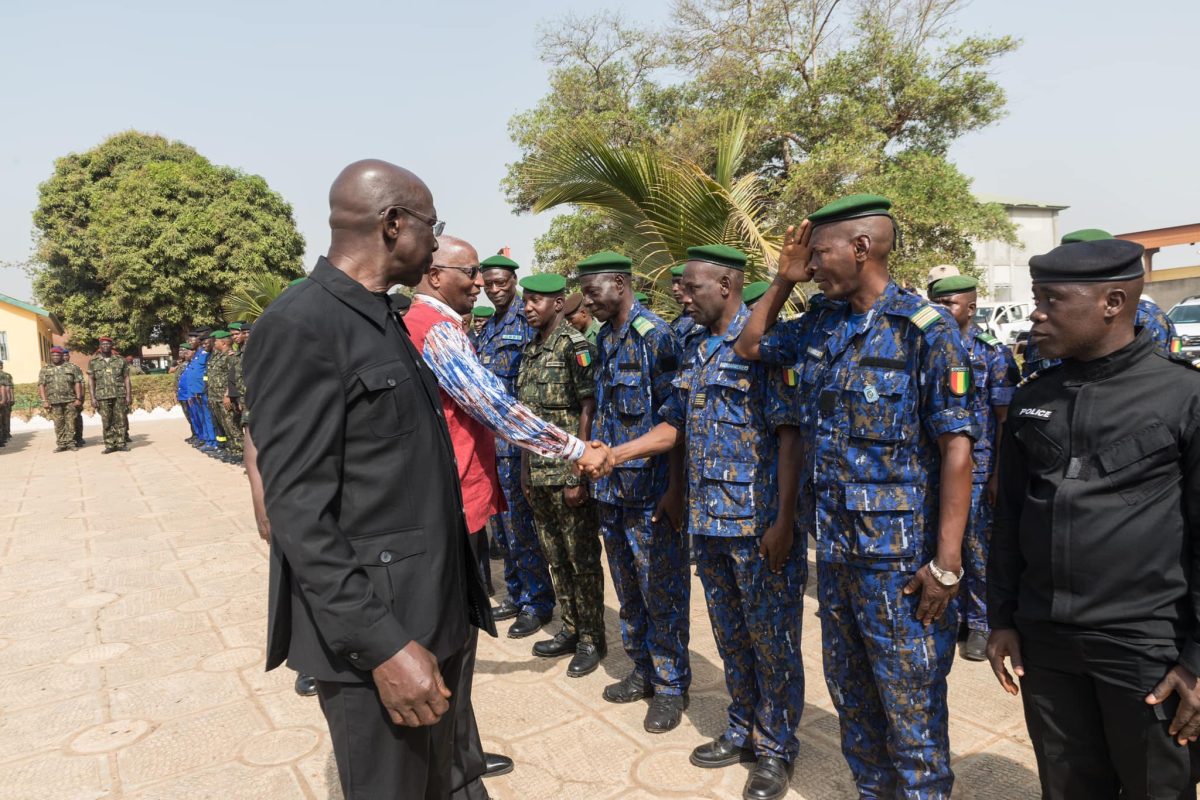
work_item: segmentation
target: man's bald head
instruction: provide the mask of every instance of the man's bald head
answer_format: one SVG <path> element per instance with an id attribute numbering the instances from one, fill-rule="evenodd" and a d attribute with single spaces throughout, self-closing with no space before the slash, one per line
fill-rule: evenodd
<path id="1" fill-rule="evenodd" d="M 402 167 L 377 159 L 366 159 L 349 164 L 335 179 L 329 191 L 330 229 L 359 231 L 373 228 L 381 212 L 392 206 L 401 205 L 423 213 L 432 207 L 432 199 L 429 189 L 419 177 Z"/>
<path id="2" fill-rule="evenodd" d="M 476 248 L 464 239 L 447 235 L 438 237 L 438 248 L 435 266 L 443 264 L 462 267 L 479 266 L 479 258 Z"/>
<path id="3" fill-rule="evenodd" d="M 456 237 L 444 235 L 438 238 L 437 255 L 434 262 L 422 277 L 416 289 L 417 293 L 436 297 L 462 315 L 469 313 L 474 306 L 484 283 L 479 268 L 478 252 L 469 242 Z"/>

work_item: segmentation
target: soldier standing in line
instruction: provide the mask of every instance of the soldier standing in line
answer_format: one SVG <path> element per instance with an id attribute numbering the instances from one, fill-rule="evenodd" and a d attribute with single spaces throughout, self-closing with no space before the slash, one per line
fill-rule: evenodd
<path id="1" fill-rule="evenodd" d="M 226 356 L 226 383 L 222 401 L 224 415 L 223 419 L 230 438 L 230 454 L 232 463 L 242 463 L 244 456 L 242 411 L 241 406 L 242 391 L 239 387 L 239 377 L 241 370 L 241 350 L 244 339 L 243 322 L 230 323 L 230 346 Z"/>
<path id="2" fill-rule="evenodd" d="M 679 315 L 670 322 L 670 326 L 675 333 L 678 341 L 682 343 L 684 339 L 696 326 L 685 307 Z M 683 307 L 682 296 L 683 298 L 682 282 L 686 264 L 682 263 L 670 268 L 671 280 L 670 289 L 674 300 Z"/>
<path id="3" fill-rule="evenodd" d="M 177 362 L 170 370 L 176 377 L 176 398 L 182 409 L 191 429 L 191 435 L 185 439 L 186 443 L 194 445 L 201 441 L 200 432 L 189 399 L 186 380 L 187 372 L 193 352 L 190 344 L 186 343 L 179 344 Z"/>
<path id="4" fill-rule="evenodd" d="M 594 671 L 607 653 L 603 617 L 603 579 L 596 505 L 589 495 L 586 478 L 575 475 L 563 460 L 522 452 L 522 484 L 531 507 L 542 552 L 545 556 L 562 619 L 562 629 L 551 639 L 534 643 L 533 654 L 543 657 L 574 655 L 567 669 L 568 677 L 581 677 Z M 523 279 L 525 317 L 537 335 L 523 349 L 517 383 L 517 398 L 539 417 L 575 434 L 579 439 L 589 442 L 595 413 L 594 347 L 562 318 L 566 281 L 560 274 L 540 274 Z"/>
<path id="5" fill-rule="evenodd" d="M 697 325 L 684 344 L 684 361 L 673 392 L 660 411 L 663 422 L 641 437 L 614 448 L 615 465 L 666 452 L 686 441 L 690 505 L 690 524 L 700 576 L 731 699 L 726 727 L 718 739 L 694 748 L 689 759 L 695 766 L 712 769 L 755 760 L 742 794 L 751 800 L 777 800 L 785 795 L 799 746 L 796 731 L 804 706 L 804 675 L 800 649 L 803 594 L 807 577 L 806 536 L 797 526 L 800 455 L 796 394 L 780 373 L 739 357 L 732 349 L 749 316 L 740 298 L 747 255 L 732 247 L 712 245 L 690 248 L 682 283 L 684 306 Z"/>
<path id="6" fill-rule="evenodd" d="M 11 374 L 3 370 L 4 363 L 0 360 L 0 447 L 4 446 L 11 437 L 11 413 L 15 400 L 15 393 L 13 380 Z"/>
<path id="7" fill-rule="evenodd" d="M 108 337 L 99 337 L 99 353 L 89 361 L 87 373 L 93 411 L 99 414 L 102 424 L 102 434 L 105 447 L 103 454 L 128 450 L 125 439 L 125 417 L 123 409 L 131 402 L 131 384 L 126 361 L 118 355 L 113 355 L 113 340 Z"/>
<path id="8" fill-rule="evenodd" d="M 738 354 L 792 366 L 801 392 L 801 417 L 807 463 L 802 503 L 815 535 L 825 678 L 840 721 L 843 752 L 862 797 L 950 798 L 953 783 L 948 736 L 947 683 L 957 634 L 957 609 L 952 603 L 962 576 L 962 539 L 970 508 L 972 442 L 978 432 L 969 403 L 970 359 L 949 313 L 891 281 L 887 262 L 897 234 L 888 199 L 874 195 L 851 195 L 817 210 L 796 230 L 789 228 L 774 283 L 757 305 L 738 343 Z M 797 283 L 815 280 L 822 293 L 811 300 L 808 311 L 777 340 L 771 326 Z"/>
<path id="9" fill-rule="evenodd" d="M 972 373 L 969 391 L 979 430 L 973 451 L 974 463 L 970 518 L 963 540 L 963 598 L 960 602 L 968 630 L 967 639 L 960 645 L 960 654 L 965 660 L 985 661 L 988 633 L 986 595 L 986 569 L 996 491 L 995 457 L 1010 403 L 1019 379 L 1019 370 L 1010 350 L 1000 341 L 973 323 L 977 299 L 977 280 L 968 276 L 954 276 L 938 280 L 929 289 L 929 299 L 947 309 L 957 324 L 971 358 Z"/>
<path id="10" fill-rule="evenodd" d="M 653 697 L 643 725 L 649 733 L 662 733 L 676 728 L 687 705 L 691 674 L 688 649 L 690 580 L 685 535 L 681 532 L 683 511 L 682 447 L 666 455 L 627 463 L 596 482 L 594 489 L 609 566 L 619 603 L 622 639 L 634 669 L 618 683 L 606 687 L 602 695 L 608 702 L 625 703 Z M 633 299 L 631 259 L 606 250 L 585 259 L 578 266 L 584 304 L 601 324 L 597 346 L 595 435 L 604 442 L 625 442 L 648 432 L 662 420 L 659 410 L 674 391 L 672 384 L 679 366 L 679 346 L 669 325 Z"/>
<path id="11" fill-rule="evenodd" d="M 218 452 L 209 454 L 219 460 L 230 463 L 230 436 L 226 428 L 225 411 L 223 404 L 228 377 L 226 356 L 230 347 L 229 334 L 226 330 L 217 330 L 210 334 L 211 349 L 205 366 L 204 379 L 206 402 L 212 421 Z"/>
<path id="12" fill-rule="evenodd" d="M 475 306 L 471 312 L 471 326 L 468 332 L 468 338 L 477 348 L 479 335 L 486 323 L 494 314 L 496 310 L 488 306 Z"/>
<path id="13" fill-rule="evenodd" d="M 592 345 L 596 345 L 601 323 L 594 318 L 586 305 L 582 294 L 577 292 L 567 296 L 564 307 L 564 319 L 583 335 Z"/>
<path id="14" fill-rule="evenodd" d="M 54 424 L 57 445 L 55 452 L 77 449 L 75 441 L 75 413 L 83 404 L 82 382 L 77 379 L 74 371 L 64 361 L 64 350 L 60 347 L 52 347 L 50 351 L 51 364 L 42 367 L 39 374 L 38 389 L 44 410 L 48 412 Z"/>
<path id="15" fill-rule="evenodd" d="M 521 449 L 497 436 L 496 445 L 498 478 L 509 510 L 493 517 L 492 523 L 504 560 L 504 576 L 508 597 L 492 611 L 496 621 L 517 617 L 507 633 L 510 638 L 523 638 L 536 633 L 551 619 L 555 601 L 554 590 L 533 522 L 533 515 L 521 486 Z M 523 347 L 534 338 L 535 333 L 526 320 L 523 304 L 517 296 L 516 262 L 502 255 L 495 255 L 481 261 L 484 290 L 496 310 L 478 335 L 476 344 L 480 362 L 502 381 L 508 394 L 517 396 L 516 384 Z"/>
<path id="16" fill-rule="evenodd" d="M 74 443 L 77 448 L 82 447 L 86 444 L 83 435 L 83 402 L 74 411 Z M 70 361 L 71 350 L 63 346 L 63 363 L 70 369 L 81 386 L 86 384 L 83 372 L 77 365 Z"/>

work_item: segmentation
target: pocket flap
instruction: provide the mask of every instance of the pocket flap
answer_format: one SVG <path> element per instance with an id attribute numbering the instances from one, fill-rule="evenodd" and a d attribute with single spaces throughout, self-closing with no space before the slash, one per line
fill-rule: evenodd
<path id="1" fill-rule="evenodd" d="M 849 372 L 846 384 L 846 389 L 853 392 L 863 393 L 868 385 L 874 386 L 875 391 L 882 395 L 901 395 L 908 389 L 909 377 L 906 373 L 889 370 L 873 369 L 859 369 Z"/>
<path id="2" fill-rule="evenodd" d="M 1106 472 L 1110 474 L 1174 444 L 1175 440 L 1163 422 L 1157 421 L 1152 424 L 1107 446 L 1098 452 L 1097 457 Z"/>
<path id="3" fill-rule="evenodd" d="M 401 383 L 410 379 L 410 375 L 407 367 L 403 361 L 397 360 L 369 366 L 357 371 L 356 375 L 368 391 L 374 391 L 394 388 Z"/>
<path id="4" fill-rule="evenodd" d="M 416 527 L 372 534 L 359 538 L 351 538 L 351 543 L 358 558 L 359 564 L 366 566 L 386 566 L 406 558 L 427 551 L 424 528 Z"/>
<path id="5" fill-rule="evenodd" d="M 754 483 L 756 472 L 756 462 L 734 461 L 706 458 L 702 465 L 702 477 L 709 480 L 731 483 L 745 484 Z"/>
<path id="6" fill-rule="evenodd" d="M 617 371 L 613 377 L 611 385 L 618 386 L 639 387 L 642 383 L 642 376 L 640 372 L 621 371 Z"/>
<path id="7" fill-rule="evenodd" d="M 872 512 L 881 511 L 910 511 L 918 507 L 922 494 L 920 488 L 914 485 L 892 484 L 845 484 L 846 509 L 854 511 Z"/>
<path id="8" fill-rule="evenodd" d="M 709 386 L 719 386 L 743 393 L 749 392 L 751 384 L 749 372 L 732 369 L 722 369 L 713 370 L 707 382 Z M 735 366 L 744 366 L 740 363 Z"/>

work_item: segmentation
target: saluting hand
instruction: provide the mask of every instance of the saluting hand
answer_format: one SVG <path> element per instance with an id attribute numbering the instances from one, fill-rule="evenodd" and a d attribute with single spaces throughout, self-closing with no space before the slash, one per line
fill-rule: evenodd
<path id="1" fill-rule="evenodd" d="M 804 283 L 812 280 L 815 271 L 811 266 L 811 251 L 810 247 L 811 231 L 811 223 L 806 218 L 799 227 L 789 226 L 785 235 L 779 258 L 778 274 L 787 280 L 797 283 Z"/>
<path id="2" fill-rule="evenodd" d="M 1180 696 L 1180 703 L 1168 729 L 1170 735 L 1175 736 L 1178 744 L 1182 746 L 1196 741 L 1200 733 L 1200 688 L 1196 675 L 1183 665 L 1175 665 L 1145 699 L 1146 703 L 1153 705 L 1162 704 L 1173 692 Z"/>
<path id="3" fill-rule="evenodd" d="M 987 647 L 987 658 L 1002 688 L 1011 695 L 1016 696 L 1020 688 L 1004 664 L 1005 658 L 1010 659 L 1016 678 L 1024 678 L 1024 671 L 1018 632 L 1014 629 L 995 629 L 990 632 Z"/>
<path id="4" fill-rule="evenodd" d="M 418 642 L 413 641 L 371 671 L 381 701 L 395 725 L 413 727 L 434 725 L 449 709 L 449 699 L 452 694 L 443 681 L 436 658 Z"/>

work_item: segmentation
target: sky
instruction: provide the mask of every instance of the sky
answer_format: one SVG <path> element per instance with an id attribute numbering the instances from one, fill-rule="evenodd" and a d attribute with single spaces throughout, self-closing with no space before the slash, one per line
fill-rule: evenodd
<path id="1" fill-rule="evenodd" d="M 107 1 L 2 0 L 0 9 L 0 264 L 29 259 L 38 184 L 52 174 L 54 158 L 93 147 L 112 134 L 133 128 L 184 141 L 214 162 L 262 176 L 293 205 L 310 267 L 327 246 L 328 184 L 343 166 L 362 157 L 382 158 L 409 167 L 429 183 L 448 232 L 470 240 L 486 255 L 507 244 L 520 264 L 531 263 L 534 239 L 547 229 L 551 215 L 513 216 L 499 187 L 507 164 L 519 155 L 506 133 L 509 117 L 534 105 L 547 89 L 547 69 L 536 52 L 539 26 L 571 11 L 584 15 L 611 8 L 647 24 L 670 15 L 670 0 L 612 3 L 595 0 L 523 0 L 515 3 L 447 0 L 438 3 L 295 0 Z M 997 63 L 995 75 L 1008 94 L 1008 114 L 1001 122 L 960 139 L 950 154 L 979 192 L 1071 206 L 1061 214 L 1061 230 L 1094 226 L 1121 232 L 1200 221 L 1200 156 L 1194 148 L 1200 126 L 1200 104 L 1194 92 L 1194 32 L 1200 28 L 1200 4 L 1194 0 L 1159 0 L 1138 4 L 1108 0 L 975 0 L 956 19 L 961 31 L 1018 36 L 1021 49 Z M 21 269 L 0 267 L 0 293 L 30 300 L 30 282 Z M 1163 250 L 1155 266 L 1200 265 L 1200 246 Z"/>

